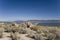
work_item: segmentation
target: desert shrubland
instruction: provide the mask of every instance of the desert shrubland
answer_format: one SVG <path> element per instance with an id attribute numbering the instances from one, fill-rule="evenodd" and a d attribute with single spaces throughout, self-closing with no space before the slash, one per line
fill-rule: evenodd
<path id="1" fill-rule="evenodd" d="M 11 40 L 23 40 L 19 38 L 22 37 L 23 34 L 28 34 L 24 37 L 31 38 L 31 40 L 34 39 L 34 40 L 60 40 L 60 27 L 38 26 L 36 24 L 35 26 L 27 27 L 28 25 L 26 23 L 22 23 L 22 24 L 0 24 L 0 38 L 3 38 L 3 33 L 10 33 L 10 36 L 6 36 L 11 38 Z M 21 33 L 22 35 L 20 35 Z M 30 23 L 31 24 L 31 23 Z M 30 25 L 29 26 L 30 26 Z M 27 39 L 26 39 L 27 40 Z"/>
<path id="2" fill-rule="evenodd" d="M 60 40 L 60 27 L 51 27 L 45 26 L 47 27 L 37 26 L 35 26 L 33 27 L 30 28 L 38 33 L 37 34 L 39 34 L 41 38 L 42 35 L 42 38 L 42 40 L 56 40 Z M 34 37 L 38 39 L 35 40 L 41 40 L 41 39 L 37 38 L 37 36 L 36 34 L 36 37 Z M 43 38 L 47 38 L 45 39 L 43 39 Z"/>

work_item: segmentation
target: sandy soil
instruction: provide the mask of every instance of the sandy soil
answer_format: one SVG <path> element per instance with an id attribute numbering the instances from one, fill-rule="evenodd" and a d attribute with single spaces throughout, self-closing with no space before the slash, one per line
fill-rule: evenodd
<path id="1" fill-rule="evenodd" d="M 35 40 L 26 36 L 28 34 L 18 34 L 16 35 L 20 36 L 20 40 Z M 11 33 L 8 33 L 4 32 L 3 35 L 2 39 L 1 37 L 0 40 L 11 40 L 10 36 L 9 38 L 10 34 Z"/>

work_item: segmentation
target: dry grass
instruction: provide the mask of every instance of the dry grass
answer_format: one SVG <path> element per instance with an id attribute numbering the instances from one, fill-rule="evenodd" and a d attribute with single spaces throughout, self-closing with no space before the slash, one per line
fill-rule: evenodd
<path id="1" fill-rule="evenodd" d="M 11 39 L 14 39 L 14 40 L 20 40 L 20 38 L 17 36 L 17 33 L 19 33 L 19 34 L 28 34 L 28 37 L 35 39 L 35 40 L 60 40 L 60 27 L 48 27 L 48 26 L 45 26 L 45 27 L 44 26 L 32 26 L 33 27 L 27 28 L 25 25 L 25 24 L 18 24 L 18 25 L 15 25 L 15 24 L 6 24 L 6 25 L 0 25 L 0 39 L 3 35 L 4 32 L 6 32 L 6 33 L 11 33 Z M 16 32 L 18 32 L 16 33 Z M 12 33 L 11 32 L 12 32 Z M 19 36 L 20 36 L 20 35 Z"/>
<path id="2" fill-rule="evenodd" d="M 49 40 L 60 40 L 60 27 L 54 27 L 42 26 L 35 26 L 31 28 L 31 29 L 35 31 L 39 34 L 40 34 L 44 37 L 48 37 L 47 38 L 46 40 L 48 39 Z M 37 36 L 36 35 L 36 37 L 37 37 Z M 40 37 L 41 37 L 41 36 L 40 35 Z M 38 40 L 39 40 L 39 39 L 38 38 Z"/>

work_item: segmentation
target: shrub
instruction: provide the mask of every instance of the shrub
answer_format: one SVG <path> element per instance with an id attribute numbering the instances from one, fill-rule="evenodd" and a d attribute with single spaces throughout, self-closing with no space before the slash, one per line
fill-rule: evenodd
<path id="1" fill-rule="evenodd" d="M 47 38 L 40 34 L 35 34 L 35 40 L 46 40 Z"/>
<path id="2" fill-rule="evenodd" d="M 24 34 L 26 33 L 26 28 L 22 27 L 20 27 L 19 29 L 18 27 L 18 32 Z"/>
<path id="3" fill-rule="evenodd" d="M 0 28 L 0 38 L 2 38 L 4 30 L 4 28 Z"/>
<path id="4" fill-rule="evenodd" d="M 16 32 L 14 33 L 9 34 L 11 35 L 11 39 L 14 40 L 20 40 L 20 38 L 17 34 Z"/>
<path id="5" fill-rule="evenodd" d="M 0 33 L 0 37 L 1 39 L 3 35 L 1 31 Z"/>

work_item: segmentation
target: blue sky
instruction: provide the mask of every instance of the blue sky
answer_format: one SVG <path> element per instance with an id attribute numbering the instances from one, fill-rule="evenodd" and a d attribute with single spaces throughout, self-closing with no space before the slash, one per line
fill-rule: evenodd
<path id="1" fill-rule="evenodd" d="M 0 21 L 6 21 L 19 20 L 28 20 L 32 19 L 41 20 L 55 20 L 53 19 L 58 20 L 60 20 L 60 0 L 0 0 Z"/>

